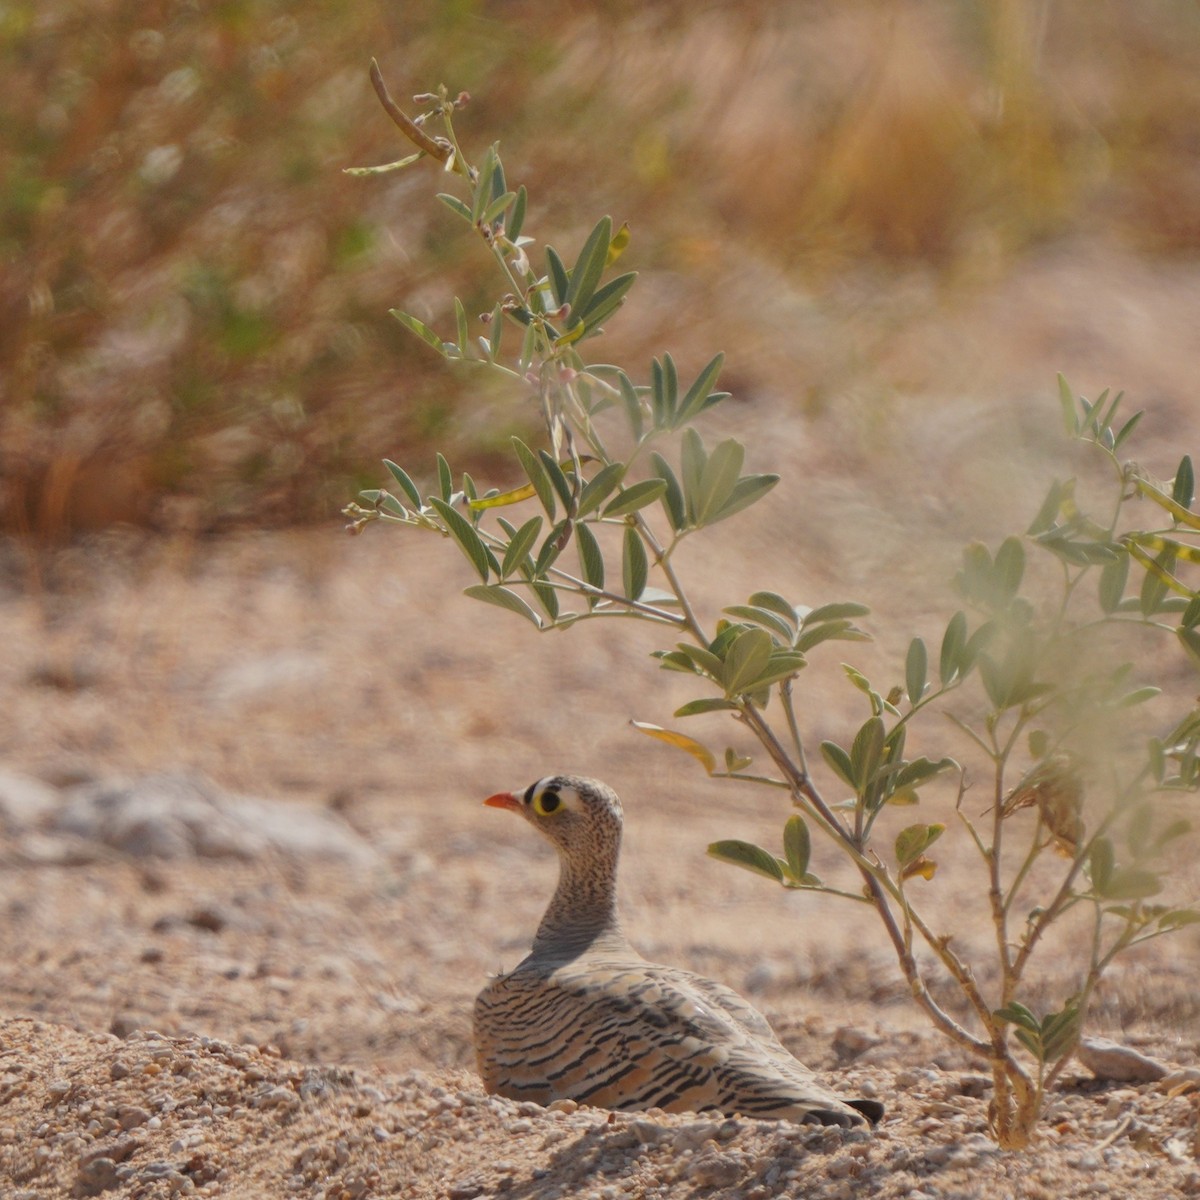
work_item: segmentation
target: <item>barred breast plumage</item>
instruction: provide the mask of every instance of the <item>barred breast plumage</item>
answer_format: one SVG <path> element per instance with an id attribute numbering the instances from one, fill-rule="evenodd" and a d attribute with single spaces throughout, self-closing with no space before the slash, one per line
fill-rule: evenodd
<path id="1" fill-rule="evenodd" d="M 732 989 L 688 971 L 645 961 L 630 945 L 621 930 L 616 903 L 616 878 L 623 814 L 617 794 L 597 780 L 555 775 L 535 782 L 521 796 L 501 792 L 484 803 L 520 813 L 555 845 L 560 857 L 560 881 L 536 934 L 530 954 L 511 972 L 493 979 L 476 998 L 474 1036 L 479 1070 L 488 1092 L 545 1104 L 561 1098 L 613 1109 L 707 1110 L 847 1126 L 878 1121 L 884 1109 L 876 1101 L 838 1098 L 784 1048 L 762 1015 Z"/>

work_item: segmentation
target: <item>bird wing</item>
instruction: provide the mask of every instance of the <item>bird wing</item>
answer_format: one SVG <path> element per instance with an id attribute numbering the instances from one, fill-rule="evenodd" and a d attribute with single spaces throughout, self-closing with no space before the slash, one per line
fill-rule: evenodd
<path id="1" fill-rule="evenodd" d="M 528 963 L 491 983 L 476 1000 L 475 1035 L 480 1072 L 489 1091 L 546 1104 L 563 1097 L 605 1108 L 740 1112 L 749 1115 L 856 1124 L 863 1118 L 826 1088 L 778 1042 L 764 1018 L 734 991 L 685 971 L 641 961 L 597 961 L 584 958 L 544 969 Z"/>

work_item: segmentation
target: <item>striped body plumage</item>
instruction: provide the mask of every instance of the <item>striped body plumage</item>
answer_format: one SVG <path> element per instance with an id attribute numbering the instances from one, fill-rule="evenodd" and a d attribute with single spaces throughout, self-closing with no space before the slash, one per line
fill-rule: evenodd
<path id="1" fill-rule="evenodd" d="M 547 1104 L 561 1098 L 612 1109 L 724 1112 L 844 1125 L 878 1121 L 883 1106 L 868 1100 L 843 1100 L 826 1089 L 777 1039 L 767 1022 L 749 1003 L 727 987 L 684 970 L 647 962 L 627 943 L 618 920 L 615 884 L 622 818 L 619 798 L 601 782 L 557 775 L 536 782 L 521 797 L 503 792 L 486 803 L 520 812 L 557 847 L 561 867 L 558 887 L 538 930 L 531 952 L 513 971 L 492 980 L 475 1001 L 474 1036 L 479 1070 L 488 1092 Z"/>

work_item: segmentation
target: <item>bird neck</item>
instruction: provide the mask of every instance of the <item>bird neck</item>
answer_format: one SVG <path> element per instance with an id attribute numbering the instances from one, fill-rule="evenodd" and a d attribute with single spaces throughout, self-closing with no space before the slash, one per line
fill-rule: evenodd
<path id="1" fill-rule="evenodd" d="M 574 957 L 590 949 L 625 946 L 625 939 L 620 923 L 616 894 L 615 862 L 607 869 L 598 869 L 606 865 L 592 860 L 582 866 L 565 856 L 560 859 L 560 874 L 557 888 L 536 933 L 533 945 L 534 954 L 550 954 Z"/>

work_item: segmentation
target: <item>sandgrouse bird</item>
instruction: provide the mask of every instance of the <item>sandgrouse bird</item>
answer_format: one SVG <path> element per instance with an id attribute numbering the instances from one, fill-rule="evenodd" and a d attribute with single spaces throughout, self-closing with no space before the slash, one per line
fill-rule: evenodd
<path id="1" fill-rule="evenodd" d="M 474 1011 L 474 1038 L 479 1070 L 488 1092 L 547 1105 L 560 1098 L 612 1109 L 722 1112 L 846 1126 L 878 1122 L 884 1107 L 874 1100 L 843 1100 L 821 1086 L 812 1073 L 783 1047 L 762 1015 L 730 988 L 685 970 L 645 961 L 628 943 L 618 922 L 616 876 L 622 828 L 622 806 L 616 793 L 600 781 L 567 775 L 542 778 L 520 795 L 500 792 L 484 803 L 519 813 L 553 843 L 560 857 L 560 881 L 535 936 L 530 954 L 511 972 L 494 978 L 478 996 Z"/>

